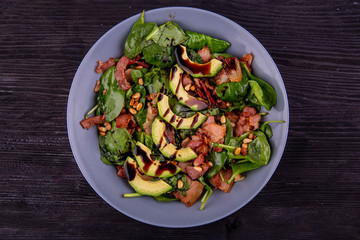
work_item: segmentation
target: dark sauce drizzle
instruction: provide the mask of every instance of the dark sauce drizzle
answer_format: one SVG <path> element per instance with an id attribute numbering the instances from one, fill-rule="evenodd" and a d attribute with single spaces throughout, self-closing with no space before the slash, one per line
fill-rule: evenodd
<path id="1" fill-rule="evenodd" d="M 199 115 L 197 112 L 195 116 L 194 114 L 194 118 L 193 121 L 191 125 L 191 127 L 192 129 L 198 120 L 199 116 Z"/>
<path id="2" fill-rule="evenodd" d="M 133 164 L 126 162 L 125 167 L 125 173 L 127 177 L 128 180 L 131 181 L 135 178 L 136 174 L 136 168 Z"/>

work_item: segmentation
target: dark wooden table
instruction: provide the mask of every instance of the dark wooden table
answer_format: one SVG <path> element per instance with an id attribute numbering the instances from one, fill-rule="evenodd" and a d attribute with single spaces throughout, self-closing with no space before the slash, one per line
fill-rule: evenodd
<path id="1" fill-rule="evenodd" d="M 1 78 L 0 93 L 0 239 L 126 239 L 130 238 L 185 239 L 360 239 L 360 77 L 360 1 L 289 1 L 285 0 L 269 1 L 241 1 L 234 3 L 222 0 L 214 1 L 179 1 L 175 3 L 156 1 L 27 1 L 1 0 L 0 5 L 0 60 Z M 273 57 L 283 77 L 288 93 L 290 108 L 290 131 L 284 155 L 275 174 L 259 195 L 243 208 L 225 219 L 203 226 L 185 229 L 169 229 L 151 226 L 135 221 L 112 208 L 95 193 L 80 173 L 69 146 L 66 125 L 67 98 L 74 74 L 82 59 L 96 40 L 117 23 L 141 11 L 174 4 L 207 9 L 226 16 L 247 29 L 261 42 Z"/>

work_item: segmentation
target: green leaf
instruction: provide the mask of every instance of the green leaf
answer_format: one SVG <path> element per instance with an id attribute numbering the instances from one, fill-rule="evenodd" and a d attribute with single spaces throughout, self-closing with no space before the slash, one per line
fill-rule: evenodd
<path id="1" fill-rule="evenodd" d="M 251 79 L 249 83 L 254 94 L 258 100 L 260 104 L 264 106 L 268 111 L 270 111 L 272 107 L 276 104 L 277 98 L 275 90 L 267 83 L 264 81 L 252 75 L 247 67 L 245 63 L 241 63 L 241 65 L 242 69 L 246 71 L 247 76 Z"/>
<path id="2" fill-rule="evenodd" d="M 224 138 L 224 144 L 228 144 L 230 140 L 233 136 L 233 128 L 231 123 L 229 119 L 226 118 L 226 123 L 225 121 L 226 129 L 226 134 Z"/>
<path id="3" fill-rule="evenodd" d="M 231 55 L 226 53 L 213 53 L 212 56 L 214 58 L 218 58 L 220 56 L 224 57 L 226 60 L 226 58 L 230 58 L 234 56 Z"/>
<path id="4" fill-rule="evenodd" d="M 151 39 L 152 40 L 158 45 L 161 47 L 169 47 L 178 45 L 184 42 L 188 38 L 185 34 L 183 30 L 181 29 L 177 23 L 170 21 L 160 26 L 153 29 L 153 30 L 146 38 L 147 41 Z"/>
<path id="5" fill-rule="evenodd" d="M 189 31 L 185 31 L 186 35 L 188 36 L 188 40 L 183 43 L 183 45 L 193 49 L 197 51 L 198 50 L 202 48 L 206 45 L 210 49 L 211 53 L 218 53 L 223 52 L 231 45 L 229 42 L 211 37 L 203 34 Z"/>
<path id="6" fill-rule="evenodd" d="M 213 167 L 212 167 L 206 172 L 205 177 L 209 179 L 210 179 L 216 175 L 216 173 L 220 171 L 226 162 L 228 156 L 226 151 L 224 150 L 221 152 L 216 152 L 212 151 L 209 156 L 209 160 L 213 163 Z"/>
<path id="7" fill-rule="evenodd" d="M 244 79 L 239 82 L 227 82 L 216 86 L 216 93 L 217 95 L 221 100 L 228 101 L 235 103 L 238 102 L 245 97 L 248 93 L 248 91 L 249 85 L 247 80 Z"/>
<path id="8" fill-rule="evenodd" d="M 130 59 L 134 58 L 138 55 L 143 51 L 144 47 L 148 46 L 150 43 L 145 40 L 146 36 L 151 32 L 156 25 L 155 23 L 139 23 L 135 26 L 134 26 L 127 39 L 125 45 L 125 55 Z"/>
<path id="9" fill-rule="evenodd" d="M 225 51 L 231 44 L 229 42 L 222 40 L 210 37 L 211 36 L 206 36 L 205 39 L 205 45 L 210 48 L 211 53 L 220 53 Z"/>
<path id="10" fill-rule="evenodd" d="M 154 43 L 153 43 L 143 49 L 143 54 L 146 62 L 161 68 L 168 68 L 174 65 L 176 61 L 176 60 L 173 47 L 162 47 Z"/>
<path id="11" fill-rule="evenodd" d="M 232 175 L 230 179 L 228 181 L 229 184 L 237 175 L 257 168 L 261 166 L 256 164 L 255 164 L 251 162 L 245 162 L 247 163 L 243 163 L 233 164 L 231 165 L 232 171 Z"/>

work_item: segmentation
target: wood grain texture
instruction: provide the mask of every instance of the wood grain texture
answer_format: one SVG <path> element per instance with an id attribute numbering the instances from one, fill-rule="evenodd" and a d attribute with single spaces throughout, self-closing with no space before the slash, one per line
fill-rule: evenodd
<path id="1" fill-rule="evenodd" d="M 180 1 L 174 3 L 163 1 L 47 1 L 43 0 L 25 1 L 2 0 L 0 4 L 0 73 L 0 110 L 2 114 L 0 122 L 0 239 L 161 239 L 360 239 L 360 174 L 360 111 L 360 1 L 288 1 L 284 0 L 268 1 Z M 175 5 L 203 8 L 221 14 L 240 24 L 255 36 L 265 47 L 278 65 L 286 86 L 290 105 L 290 129 L 287 145 L 280 165 L 271 180 L 258 196 L 243 208 L 230 216 L 217 222 L 199 227 L 184 229 L 168 229 L 150 226 L 131 219 L 113 209 L 94 192 L 82 176 L 75 162 L 68 142 L 66 124 L 66 111 L 67 99 L 73 76 L 82 59 L 93 44 L 115 24 L 143 10 Z"/>

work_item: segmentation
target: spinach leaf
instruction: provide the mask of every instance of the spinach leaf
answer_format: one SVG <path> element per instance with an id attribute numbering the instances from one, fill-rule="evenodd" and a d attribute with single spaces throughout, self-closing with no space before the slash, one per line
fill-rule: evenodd
<path id="1" fill-rule="evenodd" d="M 103 112 L 106 117 L 106 121 L 109 122 L 113 121 L 120 113 L 123 107 L 125 96 L 125 92 L 119 86 L 115 77 L 115 65 L 106 70 L 102 75 L 100 79 L 101 84 L 100 86 L 100 90 L 98 93 L 97 99 L 99 107 L 97 114 Z"/>
<path id="2" fill-rule="evenodd" d="M 143 130 L 144 130 L 143 124 L 147 121 L 147 117 L 146 119 L 148 108 L 146 107 L 145 106 L 144 110 L 139 113 L 138 113 L 134 115 L 135 121 L 136 121 L 138 126 Z"/>
<path id="3" fill-rule="evenodd" d="M 213 167 L 212 167 L 206 172 L 205 177 L 209 179 L 210 179 L 216 175 L 216 173 L 220 171 L 226 162 L 228 156 L 225 150 L 221 151 L 223 152 L 216 152 L 212 151 L 209 156 L 209 160 L 213 163 Z"/>
<path id="4" fill-rule="evenodd" d="M 99 144 L 101 156 L 102 161 L 107 164 L 122 165 L 125 161 L 127 153 L 131 152 L 132 145 L 134 144 L 131 136 L 128 131 L 124 128 L 119 128 L 121 129 L 115 127 L 104 136 L 100 135 L 99 138 Z"/>
<path id="5" fill-rule="evenodd" d="M 179 132 L 181 139 L 184 139 L 188 137 L 191 138 L 191 136 L 196 135 L 196 130 L 194 129 L 182 129 L 178 130 L 175 130 Z"/>
<path id="6" fill-rule="evenodd" d="M 138 79 L 141 78 L 145 77 L 144 76 L 148 71 L 148 69 L 147 68 L 144 68 L 140 69 L 132 69 L 131 72 L 131 76 L 134 82 L 137 83 L 138 83 Z"/>
<path id="7" fill-rule="evenodd" d="M 169 79 L 169 74 L 167 70 L 156 67 L 152 67 L 151 70 L 144 75 L 144 85 L 146 90 L 148 94 L 161 92 L 169 96 L 171 92 L 169 88 L 169 84 L 168 77 Z"/>
<path id="8" fill-rule="evenodd" d="M 210 114 L 210 116 L 220 115 L 221 113 L 220 108 L 211 108 L 209 109 L 205 109 L 200 111 L 200 113 L 205 114 L 203 115 Z"/>
<path id="9" fill-rule="evenodd" d="M 269 123 L 276 123 L 274 122 L 281 123 L 285 123 L 285 121 L 278 120 L 274 120 L 272 121 L 268 121 L 264 123 L 261 124 L 259 130 L 265 134 L 267 138 L 271 138 L 273 135 L 273 133 L 271 127 L 270 128 Z"/>
<path id="10" fill-rule="evenodd" d="M 189 59 L 196 63 L 203 64 L 203 61 L 200 55 L 194 50 L 190 48 L 185 49 L 187 50 L 188 57 L 191 58 Z"/>
<path id="11" fill-rule="evenodd" d="M 155 23 L 145 23 L 144 20 L 144 12 L 143 12 L 140 18 L 133 26 L 132 30 L 128 36 L 125 45 L 125 55 L 130 59 L 135 57 L 141 53 L 144 47 L 148 45 L 150 43 L 145 40 L 145 39 L 148 34 L 153 30 L 156 25 Z"/>
<path id="12" fill-rule="evenodd" d="M 234 57 L 232 55 L 225 53 L 213 53 L 212 56 L 213 58 L 217 58 L 217 57 L 221 56 L 225 58 L 229 58 Z"/>
<path id="13" fill-rule="evenodd" d="M 174 52 L 174 47 L 162 47 L 154 43 L 152 43 L 152 44 L 146 47 L 142 51 L 146 62 L 161 68 L 168 68 L 174 65 L 176 61 L 176 60 Z"/>
<path id="14" fill-rule="evenodd" d="M 146 38 L 147 41 L 151 39 L 152 40 L 158 45 L 161 47 L 169 47 L 178 45 L 182 43 L 186 40 L 187 40 L 187 37 L 184 32 L 179 26 L 177 23 L 170 21 L 160 26 L 153 29 L 153 30 Z"/>
<path id="15" fill-rule="evenodd" d="M 224 144 L 228 144 L 230 140 L 233 136 L 233 128 L 231 123 L 229 119 L 226 118 L 226 123 L 225 121 L 226 129 L 226 133 L 224 139 Z"/>
<path id="16" fill-rule="evenodd" d="M 234 110 L 238 110 L 242 111 L 244 108 L 246 106 L 244 101 L 242 100 L 238 101 L 240 102 L 231 103 L 233 104 L 229 107 L 224 109 L 220 109 L 221 111 L 229 113 L 230 112 Z"/>
<path id="17" fill-rule="evenodd" d="M 172 186 L 173 190 L 174 191 L 178 191 L 183 195 L 185 196 L 187 194 L 185 193 L 189 188 L 189 184 L 184 173 L 180 173 L 171 177 L 165 178 L 160 178 L 163 180 L 171 186 Z M 179 189 L 177 184 L 180 179 L 183 183 L 183 187 Z"/>
<path id="18" fill-rule="evenodd" d="M 135 115 L 140 114 L 143 112 L 146 107 L 145 103 L 146 101 L 146 91 L 144 87 L 138 84 L 134 84 L 128 91 L 127 89 L 126 96 L 126 108 L 131 108 L 130 103 L 131 100 L 133 95 L 136 93 L 138 93 L 141 95 L 139 101 L 139 103 L 142 103 L 143 107 L 138 111 L 137 112 Z"/>
<path id="19" fill-rule="evenodd" d="M 229 183 L 239 174 L 255 169 L 261 166 L 251 162 L 244 162 L 246 163 L 241 163 L 233 164 L 231 165 L 232 171 L 232 175 L 228 182 Z"/>
<path id="20" fill-rule="evenodd" d="M 259 102 L 262 106 L 263 105 L 269 112 L 271 109 L 276 103 L 277 98 L 275 90 L 267 83 L 264 81 L 252 75 L 247 67 L 245 63 L 241 63 L 242 70 L 243 69 L 244 69 L 247 75 L 251 80 L 249 82 L 250 86 Z"/>
<path id="21" fill-rule="evenodd" d="M 216 86 L 216 93 L 217 95 L 221 100 L 233 102 L 238 102 L 246 96 L 248 92 L 249 85 L 247 79 L 243 79 L 239 82 L 227 82 Z"/>
<path id="22" fill-rule="evenodd" d="M 202 48 L 206 45 L 210 49 L 211 53 L 215 53 L 224 52 L 230 45 L 230 43 L 226 41 L 214 38 L 211 37 L 203 34 L 189 31 L 185 31 L 186 35 L 188 36 L 188 40 L 183 43 L 183 45 L 184 45 L 195 50 L 198 50 Z"/>

